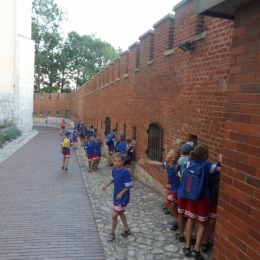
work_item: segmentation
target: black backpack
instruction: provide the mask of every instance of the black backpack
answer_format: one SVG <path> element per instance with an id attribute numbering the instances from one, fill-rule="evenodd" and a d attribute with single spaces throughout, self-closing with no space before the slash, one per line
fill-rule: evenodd
<path id="1" fill-rule="evenodd" d="M 209 180 L 208 182 L 208 186 L 211 193 L 210 198 L 212 204 L 216 206 L 217 206 L 218 200 L 219 187 L 220 179 L 220 174 L 221 173 L 218 172 L 210 174 Z"/>

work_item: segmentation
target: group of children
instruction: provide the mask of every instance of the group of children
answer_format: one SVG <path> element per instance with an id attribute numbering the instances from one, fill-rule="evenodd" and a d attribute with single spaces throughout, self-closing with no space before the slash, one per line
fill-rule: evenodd
<path id="1" fill-rule="evenodd" d="M 202 260 L 204 259 L 200 252 L 200 248 L 202 245 L 202 251 L 207 252 L 210 248 L 209 238 L 213 230 L 216 219 L 216 215 L 217 205 L 210 199 L 211 195 L 210 190 L 208 185 L 210 176 L 216 174 L 221 171 L 220 162 L 214 164 L 207 161 L 209 154 L 208 147 L 201 145 L 196 145 L 194 148 L 194 142 L 189 142 L 185 143 L 178 139 L 174 143 L 174 148 L 170 150 L 166 157 L 165 162 L 161 162 L 153 161 L 142 158 L 136 162 L 141 165 L 147 164 L 164 167 L 162 168 L 166 170 L 168 176 L 167 191 L 165 194 L 164 206 L 169 210 L 173 217 L 169 224 L 171 225 L 171 230 L 179 230 L 179 233 L 175 234 L 176 239 L 186 244 L 183 250 L 185 256 L 191 256 L 197 259 Z M 198 228 L 195 240 L 192 236 L 196 220 L 198 220 Z M 185 219 L 187 219 L 186 230 L 186 239 L 184 236 L 184 227 Z M 191 245 L 194 245 L 194 249 L 191 251 Z"/>
<path id="2" fill-rule="evenodd" d="M 180 230 L 175 234 L 175 238 L 186 244 L 183 250 L 185 256 L 191 256 L 196 259 L 202 260 L 204 259 L 200 252 L 200 246 L 203 252 L 207 252 L 210 248 L 209 238 L 214 228 L 217 212 L 217 205 L 211 198 L 212 194 L 208 185 L 210 176 L 217 174 L 221 171 L 221 157 L 219 162 L 214 164 L 207 161 L 209 154 L 208 147 L 201 145 L 195 145 L 194 142 L 182 142 L 179 138 L 173 142 L 174 147 L 167 154 L 164 162 L 153 161 L 142 158 L 136 162 L 140 165 L 148 164 L 162 167 L 167 172 L 168 178 L 163 208 L 167 208 L 174 218 L 169 223 L 171 226 L 171 230 Z M 120 215 L 125 230 L 120 234 L 123 236 L 128 236 L 131 232 L 128 226 L 125 214 L 126 207 L 130 200 L 130 188 L 133 186 L 129 172 L 126 168 L 130 166 L 132 161 L 135 142 L 132 138 L 128 137 L 122 132 L 117 138 L 117 129 L 113 129 L 106 139 L 106 144 L 108 148 L 107 166 L 113 166 L 111 180 L 102 188 L 103 192 L 110 185 L 114 183 L 114 211 L 112 215 L 112 228 L 107 240 L 112 242 L 115 238 L 115 231 L 117 224 L 117 219 Z M 86 139 L 84 146 L 88 158 L 89 172 L 97 169 L 102 153 L 103 142 L 100 139 L 100 135 L 91 127 Z M 66 170 L 68 167 L 69 149 L 62 146 L 63 162 L 62 168 Z M 76 123 L 73 133 L 73 141 L 76 136 L 81 136 L 82 131 L 88 131 L 89 129 L 83 126 L 79 127 Z M 195 240 L 192 236 L 195 223 L 198 219 L 198 228 Z M 64 143 L 64 139 L 69 138 L 70 132 L 66 131 L 62 144 Z M 185 220 L 187 220 L 186 227 L 186 238 L 184 235 Z M 199 185 L 194 191 L 193 185 Z M 191 251 L 191 245 L 195 248 Z"/>

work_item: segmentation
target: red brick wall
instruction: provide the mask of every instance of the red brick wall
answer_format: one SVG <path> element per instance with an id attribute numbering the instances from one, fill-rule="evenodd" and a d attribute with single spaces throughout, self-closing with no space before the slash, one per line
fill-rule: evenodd
<path id="1" fill-rule="evenodd" d="M 218 212 L 219 216 L 217 220 L 215 240 L 214 259 L 218 260 L 225 259 L 260 259 L 260 161 L 260 135 L 260 28 L 260 1 L 252 1 L 247 4 L 242 6 L 236 10 L 233 35 L 231 55 L 231 62 L 229 84 L 227 91 L 227 110 L 225 126 L 223 146 L 223 168 L 221 180 L 220 194 Z"/>
<path id="2" fill-rule="evenodd" d="M 65 111 L 70 109 L 70 105 L 69 107 L 70 99 L 70 95 L 68 94 L 47 94 L 43 93 L 45 94 L 34 94 L 34 117 L 38 118 L 42 117 L 46 117 L 48 114 L 48 112 L 50 112 L 50 116 L 55 117 L 55 116 L 60 117 L 65 117 Z M 57 112 L 58 110 L 58 114 L 57 116 Z M 41 112 L 42 116 L 40 114 Z"/>
<path id="3" fill-rule="evenodd" d="M 104 141 L 104 122 L 106 117 L 110 117 L 112 129 L 118 124 L 119 131 L 123 130 L 123 125 L 126 124 L 126 135 L 132 135 L 135 126 L 137 135 L 136 158 L 146 156 L 145 151 L 147 147 L 147 128 L 150 123 L 155 122 L 159 123 L 164 131 L 164 156 L 172 146 L 172 141 L 176 138 L 187 140 L 190 134 L 197 135 L 199 143 L 203 143 L 209 146 L 212 161 L 216 161 L 223 147 L 222 143 L 224 129 L 226 106 L 226 95 L 229 71 L 231 41 L 233 24 L 231 21 L 207 17 L 203 18 L 194 14 L 194 1 L 190 1 L 176 12 L 175 20 L 168 18 L 154 28 L 154 34 L 150 33 L 140 39 L 140 46 L 136 45 L 131 48 L 128 53 L 124 54 L 103 72 L 87 83 L 82 88 L 71 95 L 70 109 L 72 116 L 76 118 L 76 110 L 80 118 L 90 124 L 94 124 L 98 127 Z M 179 44 L 190 40 L 195 33 L 207 31 L 206 38 L 195 43 L 196 51 L 184 52 L 178 48 Z M 145 166 L 145 170 L 161 183 L 165 183 L 165 177 L 157 167 Z M 165 56 L 164 52 L 168 50 L 170 41 L 169 37 L 173 37 L 174 54 Z M 135 73 L 136 63 L 136 51 L 139 47 L 139 71 Z M 147 62 L 152 58 L 154 63 L 147 66 Z M 127 67 L 129 77 L 124 77 Z M 108 69 L 109 77 L 103 76 Z M 170 28 L 174 27 L 173 33 Z"/>

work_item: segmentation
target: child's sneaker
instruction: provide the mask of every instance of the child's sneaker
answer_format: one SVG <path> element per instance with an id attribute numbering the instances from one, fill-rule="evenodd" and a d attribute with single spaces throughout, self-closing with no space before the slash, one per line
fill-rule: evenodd
<path id="1" fill-rule="evenodd" d="M 178 226 L 178 222 L 172 221 L 172 223 L 170 229 L 170 230 L 174 230 L 174 231 L 178 229 L 179 227 Z"/>

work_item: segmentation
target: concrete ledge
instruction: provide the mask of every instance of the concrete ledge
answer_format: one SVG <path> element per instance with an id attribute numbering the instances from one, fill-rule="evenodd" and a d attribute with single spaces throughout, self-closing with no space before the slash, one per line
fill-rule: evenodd
<path id="1" fill-rule="evenodd" d="M 182 6 L 190 1 L 191 0 L 183 0 L 181 1 L 177 4 L 174 6 L 172 10 L 175 11 L 182 7 Z"/>
<path id="2" fill-rule="evenodd" d="M 111 81 L 110 84 L 114 84 L 114 81 Z"/>
<path id="3" fill-rule="evenodd" d="M 175 16 L 175 15 L 168 13 L 170 14 L 168 14 L 162 18 L 157 22 L 153 25 L 153 28 L 157 27 L 159 25 L 165 21 L 165 20 L 170 19 L 174 20 Z"/>
<path id="4" fill-rule="evenodd" d="M 124 74 L 124 78 L 128 78 L 129 76 L 129 74 Z"/>
<path id="5" fill-rule="evenodd" d="M 154 61 L 153 60 L 149 60 L 147 63 L 147 66 L 154 64 Z"/>
<path id="6" fill-rule="evenodd" d="M 120 78 L 116 78 L 116 81 L 120 81 Z"/>
<path id="7" fill-rule="evenodd" d="M 105 84 L 105 87 L 108 87 L 108 84 Z"/>
<path id="8" fill-rule="evenodd" d="M 135 68 L 134 71 L 135 72 L 139 72 L 139 68 Z"/>
<path id="9" fill-rule="evenodd" d="M 174 49 L 169 49 L 171 50 L 168 50 L 164 52 L 164 56 L 168 56 L 174 54 Z"/>
<path id="10" fill-rule="evenodd" d="M 139 39 L 140 40 L 145 37 L 149 35 L 150 34 L 154 35 L 154 30 L 151 29 L 149 30 L 140 36 Z"/>
<path id="11" fill-rule="evenodd" d="M 196 35 L 192 38 L 191 42 L 194 43 L 195 42 L 206 38 L 206 31 L 203 32 L 203 33 Z"/>
<path id="12" fill-rule="evenodd" d="M 102 86 L 101 89 L 104 89 L 106 87 Z"/>
<path id="13" fill-rule="evenodd" d="M 119 55 L 122 56 L 126 54 L 129 54 L 129 50 L 127 50 L 123 52 Z"/>
<path id="14" fill-rule="evenodd" d="M 134 42 L 133 44 L 128 47 L 130 49 L 136 46 L 136 45 L 140 45 L 140 42 L 138 41 Z"/>

